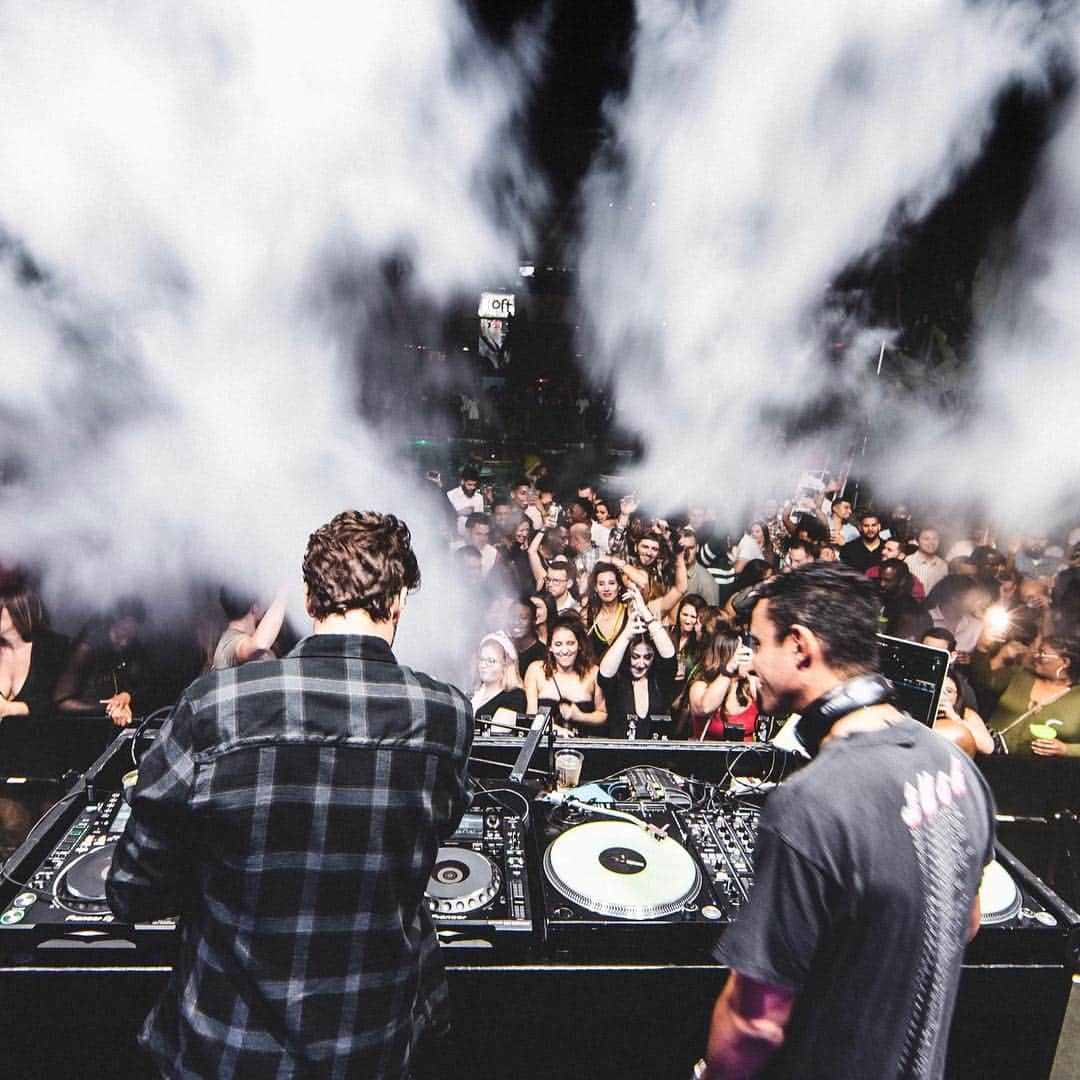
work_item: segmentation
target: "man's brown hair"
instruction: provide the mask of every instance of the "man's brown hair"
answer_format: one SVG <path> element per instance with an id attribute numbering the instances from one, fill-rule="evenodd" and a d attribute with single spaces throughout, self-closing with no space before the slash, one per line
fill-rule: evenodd
<path id="1" fill-rule="evenodd" d="M 310 613 L 316 620 L 355 609 L 362 609 L 376 622 L 389 620 L 393 601 L 403 588 L 414 589 L 420 585 L 420 571 L 411 544 L 411 534 L 406 524 L 393 515 L 350 510 L 341 513 L 310 535 L 301 571 L 307 587 Z"/>

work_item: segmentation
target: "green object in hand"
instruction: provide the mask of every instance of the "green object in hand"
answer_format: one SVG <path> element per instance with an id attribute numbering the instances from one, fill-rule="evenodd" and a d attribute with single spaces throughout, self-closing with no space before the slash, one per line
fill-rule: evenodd
<path id="1" fill-rule="evenodd" d="M 1033 739 L 1053 739 L 1057 737 L 1057 732 L 1055 728 L 1047 724 L 1039 723 L 1032 723 L 1029 727 L 1029 731 Z"/>

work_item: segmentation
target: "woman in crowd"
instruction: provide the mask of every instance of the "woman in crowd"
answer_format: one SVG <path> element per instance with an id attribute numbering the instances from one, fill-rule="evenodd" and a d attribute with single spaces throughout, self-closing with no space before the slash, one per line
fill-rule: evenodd
<path id="1" fill-rule="evenodd" d="M 1035 756 L 1080 756 L 1080 644 L 1075 639 L 1055 634 L 1047 635 L 1036 642 L 1028 664 L 1022 668 L 1010 667 L 992 669 L 989 658 L 995 632 L 986 631 L 972 656 L 971 677 L 973 683 L 1000 695 L 989 719 L 989 727 L 1002 741 L 1007 752 Z"/>
<path id="2" fill-rule="evenodd" d="M 648 724 L 652 715 L 669 715 L 675 692 L 674 681 L 676 666 L 675 645 L 661 622 L 647 606 L 639 591 L 630 587 L 632 610 L 622 630 L 603 656 L 599 668 L 599 683 L 606 705 L 608 720 L 606 734 L 614 738 L 627 738 L 631 722 L 637 728 Z"/>
<path id="3" fill-rule="evenodd" d="M 49 629 L 43 606 L 36 592 L 23 582 L 16 582 L 0 590 L 0 718 L 22 715 L 42 715 L 51 712 L 54 691 L 67 659 L 68 639 Z"/>
<path id="4" fill-rule="evenodd" d="M 471 699 L 475 720 L 480 721 L 491 721 L 492 730 L 506 732 L 516 724 L 516 714 L 525 712 L 526 700 L 518 667 L 517 651 L 509 637 L 501 630 L 486 635 L 481 640 L 475 662 L 475 684 Z"/>
<path id="5" fill-rule="evenodd" d="M 621 589 L 618 570 L 611 562 L 597 562 L 590 577 L 586 613 L 587 634 L 594 654 L 602 656 L 623 630 L 628 620 L 626 604 L 620 598 Z"/>
<path id="6" fill-rule="evenodd" d="M 507 608 L 506 632 L 517 653 L 519 673 L 523 679 L 530 664 L 536 660 L 542 660 L 546 654 L 546 644 L 539 639 L 536 630 L 537 609 L 528 595 L 510 601 Z"/>
<path id="7" fill-rule="evenodd" d="M 687 695 L 694 739 L 726 739 L 730 741 L 753 741 L 757 716 L 758 681 L 749 671 L 752 655 L 749 649 L 741 644 L 740 637 L 728 619 L 718 615 L 711 615 L 702 627 L 699 665 L 688 686 Z"/>
<path id="8" fill-rule="evenodd" d="M 737 545 L 734 557 L 736 574 L 752 561 L 762 560 L 774 570 L 777 569 L 778 559 L 769 538 L 768 524 L 761 521 L 753 521 Z"/>
<path id="9" fill-rule="evenodd" d="M 529 598 L 535 609 L 534 629 L 539 640 L 548 646 L 550 629 L 558 616 L 554 599 L 545 591 L 533 591 Z"/>
<path id="10" fill-rule="evenodd" d="M 578 616 L 561 616 L 552 621 L 548 644 L 548 653 L 544 661 L 531 664 L 525 676 L 526 711 L 533 715 L 541 705 L 552 707 L 557 731 L 567 735 L 577 735 L 579 727 L 593 732 L 607 723 L 607 715 L 604 699 L 598 683 L 598 669 L 592 659 L 584 628 Z"/>
<path id="11" fill-rule="evenodd" d="M 703 597 L 696 593 L 690 593 L 683 597 L 675 609 L 671 632 L 676 648 L 677 665 L 675 679 L 675 694 L 677 698 L 686 685 L 697 658 L 701 620 L 707 614 L 708 606 Z"/>
<path id="12" fill-rule="evenodd" d="M 594 524 L 592 530 L 593 542 L 597 544 L 603 554 L 608 553 L 611 530 L 616 526 L 616 520 L 610 511 L 608 502 L 602 498 L 598 498 L 594 504 Z"/>
<path id="13" fill-rule="evenodd" d="M 981 716 L 974 708 L 974 695 L 961 676 L 950 673 L 945 677 L 938 709 L 938 720 L 944 719 L 951 720 L 959 724 L 971 734 L 976 752 L 984 754 L 992 754 L 994 750 L 994 740 Z"/>

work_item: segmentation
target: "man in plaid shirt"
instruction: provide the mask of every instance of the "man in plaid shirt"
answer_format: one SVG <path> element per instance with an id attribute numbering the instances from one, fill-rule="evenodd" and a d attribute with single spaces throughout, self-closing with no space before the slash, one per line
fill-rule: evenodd
<path id="1" fill-rule="evenodd" d="M 407 1077 L 411 1051 L 424 1031 L 446 1026 L 447 985 L 424 893 L 440 842 L 452 834 L 466 805 L 465 777 L 472 730 L 471 706 L 459 690 L 397 664 L 391 648 L 408 591 L 420 583 L 408 527 L 391 515 L 348 511 L 311 535 L 302 568 L 314 630 L 287 657 L 211 673 L 190 685 L 142 762 L 128 826 L 117 848 L 106 891 L 116 916 L 133 922 L 180 913 L 180 948 L 168 987 L 139 1035 L 164 1075 L 190 1077 Z"/>

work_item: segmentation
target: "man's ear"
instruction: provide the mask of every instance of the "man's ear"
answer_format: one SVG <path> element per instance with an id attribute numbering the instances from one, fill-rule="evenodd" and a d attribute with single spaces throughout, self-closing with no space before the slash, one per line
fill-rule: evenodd
<path id="1" fill-rule="evenodd" d="M 795 624 L 790 628 L 789 639 L 795 652 L 796 666 L 801 669 L 809 667 L 821 658 L 821 644 L 814 633 L 800 624 Z"/>
<path id="2" fill-rule="evenodd" d="M 403 586 L 396 597 L 393 598 L 390 603 L 390 616 L 392 622 L 397 623 L 400 619 L 404 611 L 409 590 L 407 586 Z"/>

